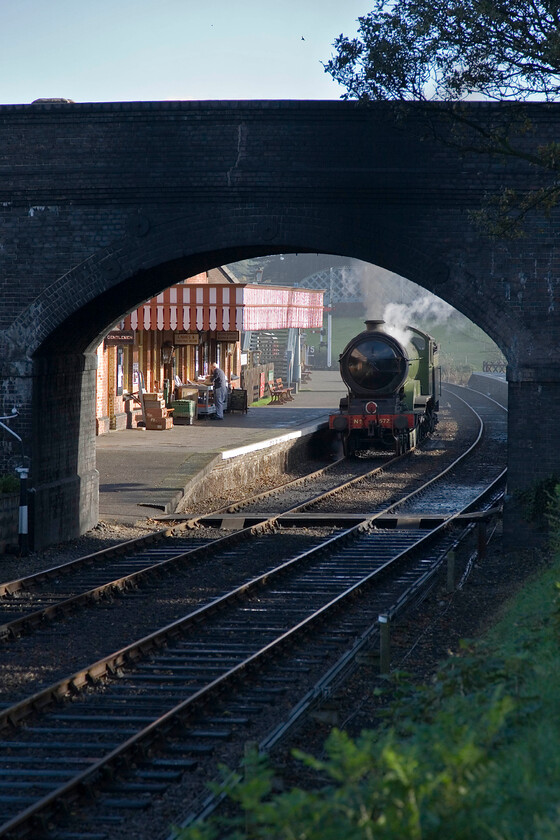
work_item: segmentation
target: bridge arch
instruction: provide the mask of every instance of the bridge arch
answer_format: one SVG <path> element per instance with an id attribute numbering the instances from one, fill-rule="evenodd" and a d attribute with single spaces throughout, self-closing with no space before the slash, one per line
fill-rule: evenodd
<path id="1" fill-rule="evenodd" d="M 32 455 L 36 547 L 81 533 L 97 520 L 92 398 L 95 369 L 92 347 L 117 318 L 177 280 L 222 263 L 274 253 L 313 252 L 353 257 L 393 271 L 436 294 L 466 315 L 494 340 L 508 360 L 510 387 L 510 484 L 516 490 L 557 470 L 555 409 L 560 408 L 560 345 L 557 338 L 560 279 L 557 257 L 558 210 L 530 225 L 525 239 L 509 243 L 491 242 L 471 227 L 469 213 L 509 184 L 531 187 L 534 177 L 524 162 L 513 160 L 497 167 L 490 160 L 465 156 L 425 135 L 425 112 L 413 102 L 397 115 L 387 102 L 364 108 L 355 103 L 311 102 L 38 104 L 0 107 L 0 142 L 5 154 L 0 168 L 0 277 L 9 294 L 0 315 L 0 410 L 8 413 L 15 402 L 21 409 L 20 430 Z M 558 106 L 525 105 L 522 109 L 535 128 L 523 141 L 536 146 L 556 135 Z M 472 103 L 473 116 L 491 121 L 504 113 L 505 104 Z M 519 458 L 520 442 L 530 442 L 530 451 Z M 534 432 L 534 416 L 539 417 L 539 435 Z"/>
<path id="2" fill-rule="evenodd" d="M 515 333 L 517 342 L 530 340 L 521 325 L 487 298 L 481 307 L 481 284 L 473 273 L 466 270 L 455 272 L 454 282 L 448 283 L 453 267 L 429 256 L 379 226 L 373 239 L 370 230 L 352 226 L 352 234 L 348 236 L 348 223 L 339 225 L 339 212 L 320 211 L 310 224 L 309 213 L 291 213 L 289 222 L 283 221 L 283 237 L 262 235 L 277 228 L 276 216 L 265 208 L 236 208 L 235 220 L 213 217 L 205 220 L 182 218 L 155 228 L 152 236 L 140 242 L 134 237 L 126 237 L 117 248 L 102 249 L 48 285 L 16 319 L 8 333 L 25 332 L 37 345 L 28 345 L 29 356 L 42 356 L 58 352 L 64 347 L 79 352 L 97 344 L 110 326 L 145 300 L 157 294 L 172 284 L 206 269 L 249 258 L 285 253 L 317 253 L 352 258 L 386 269 L 428 290 L 466 315 L 494 340 L 507 358 L 511 352 L 511 336 Z M 202 224 L 204 236 L 198 242 L 197 231 Z"/>

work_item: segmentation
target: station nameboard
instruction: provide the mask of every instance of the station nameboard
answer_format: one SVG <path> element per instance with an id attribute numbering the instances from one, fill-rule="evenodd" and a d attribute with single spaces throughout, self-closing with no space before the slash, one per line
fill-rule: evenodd
<path id="1" fill-rule="evenodd" d="M 216 335 L 216 339 L 219 341 L 235 342 L 239 340 L 239 331 L 234 330 L 232 331 L 217 331 Z"/>

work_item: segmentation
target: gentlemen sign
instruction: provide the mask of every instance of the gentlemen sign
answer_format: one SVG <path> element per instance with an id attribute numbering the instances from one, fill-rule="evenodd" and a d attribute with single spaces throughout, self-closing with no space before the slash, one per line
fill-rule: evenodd
<path id="1" fill-rule="evenodd" d="M 104 339 L 105 346 L 119 346 L 128 345 L 132 346 L 134 342 L 134 331 L 110 331 Z"/>

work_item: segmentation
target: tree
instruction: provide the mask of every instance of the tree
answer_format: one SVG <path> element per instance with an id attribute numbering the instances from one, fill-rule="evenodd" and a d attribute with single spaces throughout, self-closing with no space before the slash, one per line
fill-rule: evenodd
<path id="1" fill-rule="evenodd" d="M 342 99 L 407 101 L 412 100 L 434 100 L 450 104 L 434 121 L 427 113 L 427 122 L 441 141 L 451 143 L 462 152 L 522 159 L 539 171 L 538 186 L 524 195 L 506 188 L 471 216 L 485 233 L 495 236 L 520 236 L 526 215 L 536 210 L 548 213 L 560 200 L 560 143 L 549 143 L 531 151 L 511 139 L 528 131 L 526 116 L 515 104 L 530 99 L 553 101 L 560 98 L 560 3 L 549 0 L 431 0 L 376 0 L 374 10 L 359 19 L 358 37 L 351 39 L 341 34 L 334 42 L 336 53 L 324 66 L 326 72 L 347 89 Z M 478 122 L 462 103 L 473 97 L 514 101 L 498 123 Z M 451 129 L 440 133 L 443 112 Z"/>
<path id="2" fill-rule="evenodd" d="M 359 36 L 351 39 L 341 34 L 334 43 L 337 53 L 324 66 L 327 72 L 348 91 L 341 98 L 415 100 L 429 99 L 460 100 L 473 94 L 492 99 L 512 99 L 523 100 L 532 97 L 555 101 L 560 95 L 560 14 L 558 2 L 547 0 L 432 0 L 431 4 L 422 0 L 377 0 L 374 10 L 359 19 Z"/>

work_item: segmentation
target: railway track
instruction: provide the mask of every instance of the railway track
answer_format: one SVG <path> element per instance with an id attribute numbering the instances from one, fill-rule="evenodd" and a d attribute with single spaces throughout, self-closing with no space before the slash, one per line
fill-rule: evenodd
<path id="1" fill-rule="evenodd" d="M 190 524 L 242 523 L 257 522 L 258 517 L 301 514 L 312 511 L 316 514 L 320 512 L 340 514 L 342 511 L 372 513 L 372 498 L 377 497 L 380 506 L 388 503 L 387 493 L 382 483 L 389 474 L 398 494 L 406 485 L 412 490 L 417 483 L 425 480 L 426 473 L 432 470 L 432 475 L 437 475 L 446 459 L 450 464 L 467 445 L 467 440 L 475 440 L 481 428 L 473 415 L 464 414 L 461 419 L 461 444 L 457 444 L 456 437 L 452 440 L 427 441 L 415 451 L 396 456 L 391 453 L 376 454 L 364 459 L 344 460 L 314 473 L 205 514 L 190 518 L 188 513 L 183 516 Z M 438 464 L 430 467 L 430 453 L 436 446 L 438 451 Z M 177 521 L 177 516 L 172 514 L 160 519 Z M 300 516 L 298 521 L 305 521 L 305 517 Z M 447 414 L 444 407 L 441 414 Z"/>
<path id="2" fill-rule="evenodd" d="M 332 514 L 343 511 L 372 513 L 372 497 L 375 492 L 379 509 L 387 506 L 387 494 L 378 489 L 380 480 L 390 472 L 399 488 L 413 486 L 423 479 L 427 468 L 435 475 L 440 467 L 420 464 L 413 468 L 410 453 L 396 457 L 386 454 L 348 464 L 339 462 L 283 485 L 203 516 L 184 515 L 173 519 L 175 526 L 182 520 L 180 527 L 168 528 L 25 577 L 0 584 L 0 640 L 9 641 L 67 616 L 78 609 L 97 605 L 101 601 L 132 592 L 165 574 L 175 574 L 178 570 L 263 530 L 280 517 L 313 510 L 315 517 L 299 519 L 297 524 L 334 525 Z M 187 535 L 187 530 L 202 525 L 239 531 L 236 535 L 224 537 L 214 546 L 212 537 Z M 327 515 L 325 520 L 317 520 L 317 514 L 322 509 Z M 451 461 L 457 454 L 452 447 L 447 455 Z"/>
<path id="3" fill-rule="evenodd" d="M 204 773 L 214 766 L 213 749 L 219 743 L 221 754 L 238 752 L 247 738 L 246 729 L 252 723 L 251 738 L 272 726 L 267 704 L 288 712 L 306 692 L 312 692 L 327 670 L 336 668 L 351 640 L 373 635 L 377 616 L 416 591 L 418 579 L 428 579 L 454 541 L 451 524 L 481 499 L 480 487 L 470 494 L 458 483 L 459 462 L 446 470 L 454 476 L 454 489 L 441 492 L 434 479 L 398 502 L 413 517 L 418 509 L 438 505 L 443 521 L 434 530 L 376 528 L 381 512 L 353 526 L 331 532 L 327 539 L 274 564 L 264 572 L 197 606 L 182 617 L 9 706 L 1 711 L 0 777 L 0 837 L 47 837 L 58 840 L 76 837 L 79 822 L 81 837 L 138 837 L 148 808 L 167 814 L 169 783 L 188 789 L 189 802 L 200 795 Z M 502 473 L 496 453 L 479 456 L 486 464 L 495 459 L 494 475 L 486 477 L 486 485 L 499 481 Z M 497 421 L 484 440 L 498 450 L 502 429 Z M 98 809 L 80 805 L 84 790 L 97 791 Z M 237 548 L 229 546 L 219 562 L 236 565 L 235 552 L 243 549 L 238 540 Z M 77 823 L 64 826 L 61 814 L 67 808 L 77 809 Z M 261 538 L 271 545 L 276 535 L 264 533 Z M 70 700 L 60 708 L 60 698 Z"/>

